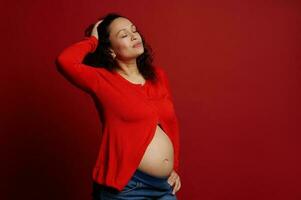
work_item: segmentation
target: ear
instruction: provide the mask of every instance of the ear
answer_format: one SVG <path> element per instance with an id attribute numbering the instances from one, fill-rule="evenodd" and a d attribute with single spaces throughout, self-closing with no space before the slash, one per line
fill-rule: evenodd
<path id="1" fill-rule="evenodd" d="M 109 47 L 110 53 L 114 59 L 116 56 L 116 55 L 113 49 L 111 48 L 110 49 Z"/>

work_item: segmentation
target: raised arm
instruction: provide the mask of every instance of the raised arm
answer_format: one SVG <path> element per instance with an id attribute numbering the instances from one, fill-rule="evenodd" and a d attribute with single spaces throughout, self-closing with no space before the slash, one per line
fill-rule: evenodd
<path id="1" fill-rule="evenodd" d="M 98 83 L 98 76 L 95 68 L 84 64 L 82 62 L 85 56 L 89 53 L 94 52 L 96 48 L 98 43 L 98 39 L 94 36 L 89 36 L 91 37 L 86 37 L 81 41 L 75 43 L 71 45 L 66 48 L 58 55 L 57 60 L 58 68 L 62 70 L 65 75 L 68 76 L 74 84 L 85 90 L 90 91 L 95 91 L 97 87 Z"/>
<path id="2" fill-rule="evenodd" d="M 90 66 L 86 65 L 82 63 L 84 58 L 88 53 L 92 53 L 95 51 L 98 44 L 98 38 L 97 27 L 102 20 L 99 20 L 94 26 L 92 31 L 91 36 L 87 37 L 87 36 L 81 41 L 75 43 L 65 48 L 58 56 L 56 60 L 57 67 L 62 70 L 65 75 L 76 85 L 85 90 L 95 92 L 98 86 L 99 77 L 97 73 L 97 68 Z"/>

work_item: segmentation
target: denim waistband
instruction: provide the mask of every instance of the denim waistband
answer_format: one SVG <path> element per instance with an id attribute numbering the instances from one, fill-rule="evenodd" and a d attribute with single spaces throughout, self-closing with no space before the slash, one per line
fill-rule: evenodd
<path id="1" fill-rule="evenodd" d="M 132 179 L 140 181 L 146 184 L 152 185 L 154 186 L 158 186 L 162 184 L 166 184 L 168 177 L 169 176 L 163 177 L 156 177 L 146 173 L 138 169 L 136 169 L 135 173 L 133 175 Z"/>

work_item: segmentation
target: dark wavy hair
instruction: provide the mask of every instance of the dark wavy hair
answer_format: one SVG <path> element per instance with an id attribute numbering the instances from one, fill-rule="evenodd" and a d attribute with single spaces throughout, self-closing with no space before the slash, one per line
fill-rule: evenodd
<path id="1" fill-rule="evenodd" d="M 92 53 L 87 54 L 84 59 L 83 63 L 91 66 L 104 68 L 112 72 L 114 69 L 118 68 L 116 61 L 110 53 L 109 47 L 111 47 L 111 43 L 109 39 L 110 32 L 108 28 L 114 19 L 121 17 L 127 18 L 123 16 L 116 13 L 109 13 L 103 17 L 98 20 L 103 19 L 103 21 L 99 24 L 97 28 L 98 34 L 98 44 L 96 50 Z M 144 53 L 137 57 L 137 66 L 139 71 L 145 79 L 150 80 L 156 82 L 157 78 L 153 64 L 152 65 L 153 59 L 153 53 L 152 49 L 146 42 L 142 34 L 137 29 L 142 39 L 143 44 L 144 48 Z M 85 32 L 85 36 L 89 37 L 95 24 L 91 24 L 86 28 Z"/>

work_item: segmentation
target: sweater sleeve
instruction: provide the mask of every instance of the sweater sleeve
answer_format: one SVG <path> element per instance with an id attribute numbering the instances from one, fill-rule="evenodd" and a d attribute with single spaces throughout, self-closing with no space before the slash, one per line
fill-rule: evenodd
<path id="1" fill-rule="evenodd" d="M 175 139 L 175 146 L 174 165 L 174 169 L 179 175 L 179 162 L 180 144 L 180 136 L 179 121 L 175 111 L 174 119 L 174 123 L 172 124 L 173 128 L 174 131 L 175 129 L 174 141 Z M 172 104 L 174 103 L 173 98 L 173 97 L 169 82 L 168 77 L 163 69 L 161 67 L 162 78 L 163 76 L 163 82 L 168 92 L 167 94 L 167 98 L 172 102 Z"/>
<path id="2" fill-rule="evenodd" d="M 99 78 L 96 71 L 96 68 L 82 63 L 83 60 L 86 55 L 95 51 L 98 43 L 98 39 L 94 36 L 87 37 L 86 35 L 83 40 L 75 43 L 67 47 L 58 55 L 57 60 L 58 68 L 62 70 L 71 80 L 74 84 L 85 90 L 90 91 L 95 91 L 97 87 Z"/>

